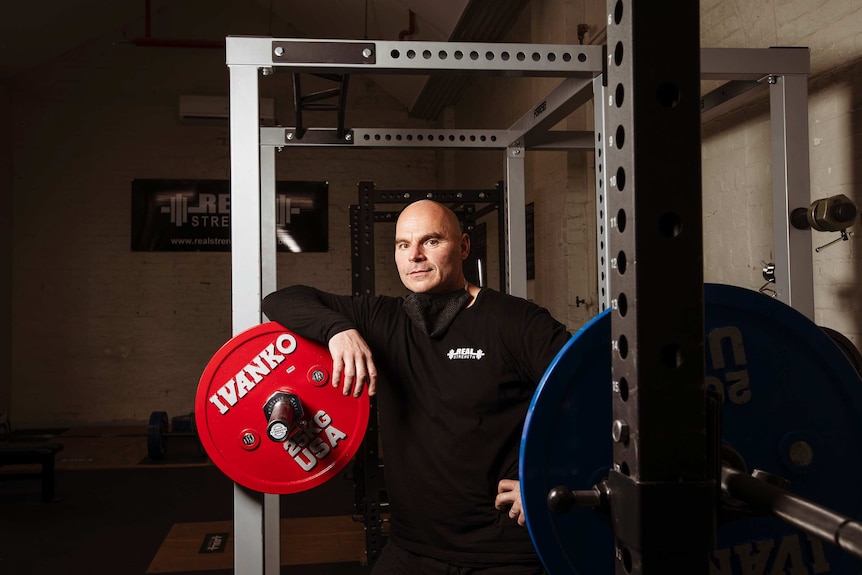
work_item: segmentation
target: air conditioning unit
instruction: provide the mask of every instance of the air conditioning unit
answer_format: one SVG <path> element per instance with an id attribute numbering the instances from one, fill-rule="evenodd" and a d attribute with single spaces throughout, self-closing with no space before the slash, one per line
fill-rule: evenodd
<path id="1" fill-rule="evenodd" d="M 228 97 L 208 96 L 180 95 L 179 100 L 179 118 L 181 122 L 190 124 L 223 123 L 229 119 L 229 101 Z M 275 126 L 275 101 L 271 98 L 260 98 L 259 105 L 260 124 L 264 126 Z"/>

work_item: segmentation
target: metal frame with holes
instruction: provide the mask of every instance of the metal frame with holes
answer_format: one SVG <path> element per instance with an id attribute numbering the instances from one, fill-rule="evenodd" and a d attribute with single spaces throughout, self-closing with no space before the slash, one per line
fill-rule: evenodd
<path id="1" fill-rule="evenodd" d="M 380 148 L 445 147 L 463 149 L 498 149 L 505 152 L 506 168 L 503 204 L 506 226 L 507 292 L 526 296 L 525 190 L 524 157 L 526 150 L 595 150 L 599 297 L 603 307 L 614 305 L 609 279 L 613 268 L 607 230 L 619 228 L 615 205 L 606 204 L 605 191 L 618 185 L 616 179 L 608 174 L 607 158 L 615 146 L 607 135 L 608 117 L 615 117 L 617 93 L 605 85 L 607 67 L 615 65 L 613 51 L 605 57 L 603 46 L 283 39 L 260 37 L 227 37 L 226 60 L 230 74 L 232 249 L 232 322 L 234 335 L 263 321 L 260 305 L 262 296 L 276 289 L 275 204 L 275 150 L 293 146 Z M 562 77 L 562 83 L 506 130 L 431 130 L 352 128 L 339 135 L 335 129 L 260 127 L 258 121 L 259 76 L 272 74 L 277 68 L 292 72 L 418 74 L 456 73 L 482 75 Z M 700 49 L 701 78 L 733 80 L 729 88 L 703 97 L 701 108 L 713 107 L 755 85 L 769 84 L 771 98 L 773 193 L 775 200 L 775 245 L 777 297 L 813 319 L 813 279 L 810 230 L 797 230 L 788 224 L 790 208 L 809 204 L 807 129 L 807 78 L 810 58 L 806 49 Z M 279 497 L 255 493 L 237 485 L 234 491 L 235 564 L 237 572 L 276 575 L 279 571 Z M 595 101 L 595 132 L 551 131 L 554 125 L 591 99 Z M 618 43 L 631 32 L 610 26 Z M 641 144 L 638 153 L 651 154 L 650 148 Z"/>

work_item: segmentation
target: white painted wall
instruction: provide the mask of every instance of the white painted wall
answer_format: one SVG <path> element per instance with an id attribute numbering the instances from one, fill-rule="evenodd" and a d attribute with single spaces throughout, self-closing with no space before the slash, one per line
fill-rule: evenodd
<path id="1" fill-rule="evenodd" d="M 809 149 L 811 169 L 811 201 L 843 193 L 862 208 L 862 171 L 858 166 L 862 148 L 860 104 L 862 100 L 862 7 L 850 0 L 809 1 L 773 0 L 758 2 L 702 0 L 702 46 L 762 48 L 773 46 L 809 47 L 811 58 L 811 73 L 809 83 Z M 708 281 L 730 283 L 756 289 L 762 286 L 761 261 L 772 261 L 772 228 L 770 132 L 766 90 L 760 98 L 740 108 L 731 106 L 730 111 L 705 126 L 703 150 L 705 234 L 705 276 Z M 859 348 L 862 343 L 862 255 L 856 235 L 812 256 L 814 263 L 815 322 L 844 332 Z M 837 233 L 813 232 L 813 246 L 821 246 L 839 237 Z M 850 231 L 858 233 L 859 219 Z"/>

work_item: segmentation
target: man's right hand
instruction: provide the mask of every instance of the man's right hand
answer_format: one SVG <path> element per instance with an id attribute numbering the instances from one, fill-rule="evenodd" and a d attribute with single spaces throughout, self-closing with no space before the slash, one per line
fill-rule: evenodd
<path id="1" fill-rule="evenodd" d="M 377 370 L 373 360 L 372 353 L 365 340 L 355 328 L 338 333 L 330 339 L 328 346 L 333 362 L 333 385 L 337 387 L 343 374 L 343 394 L 348 396 L 352 392 L 355 397 L 359 397 L 367 381 L 369 397 L 376 394 Z"/>

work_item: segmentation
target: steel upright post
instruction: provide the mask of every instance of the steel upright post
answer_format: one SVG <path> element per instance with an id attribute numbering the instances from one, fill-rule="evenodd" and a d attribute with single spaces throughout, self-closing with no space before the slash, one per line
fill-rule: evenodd
<path id="1" fill-rule="evenodd" d="M 794 208 L 808 206 L 810 202 L 810 174 L 808 145 L 808 119 L 807 74 L 795 74 L 770 78 L 770 86 L 772 139 L 773 225 L 776 272 L 776 292 L 779 299 L 814 321 L 813 270 L 811 229 L 799 230 L 790 225 L 790 215 Z"/>
<path id="2" fill-rule="evenodd" d="M 609 233 L 611 268 L 613 419 L 613 467 L 608 476 L 612 522 L 617 544 L 615 569 L 618 574 L 708 573 L 708 554 L 714 544 L 716 483 L 709 458 L 709 440 L 704 389 L 702 227 L 700 122 L 699 2 L 688 0 L 657 2 L 608 0 L 608 28 L 606 126 L 607 209 L 613 221 Z"/>
<path id="3" fill-rule="evenodd" d="M 230 70 L 231 192 L 232 331 L 233 336 L 261 322 L 262 316 L 260 307 L 264 282 L 263 273 L 261 182 L 261 169 L 259 119 L 258 68 L 253 66 L 231 66 Z M 235 484 L 234 489 L 234 561 L 237 572 L 255 574 L 276 575 L 279 569 L 278 496 L 260 494 Z M 274 212 L 274 205 L 268 208 Z"/>
<path id="4" fill-rule="evenodd" d="M 526 265 L 526 228 L 524 148 L 512 146 L 506 149 L 506 178 L 503 203 L 507 226 L 506 243 L 507 254 L 506 277 L 507 293 L 523 298 L 527 298 L 526 281 L 527 270 Z"/>
<path id="5" fill-rule="evenodd" d="M 608 105 L 613 105 L 612 101 L 606 101 L 608 91 L 605 86 L 606 76 L 600 75 L 593 79 L 594 107 L 594 121 L 595 171 L 596 230 L 597 268 L 597 293 L 600 306 L 599 311 L 603 311 L 610 306 L 610 292 L 609 288 L 610 262 L 608 244 L 608 234 L 610 218 L 607 207 L 606 196 L 608 178 L 605 167 L 607 154 L 607 138 L 605 116 Z"/>

